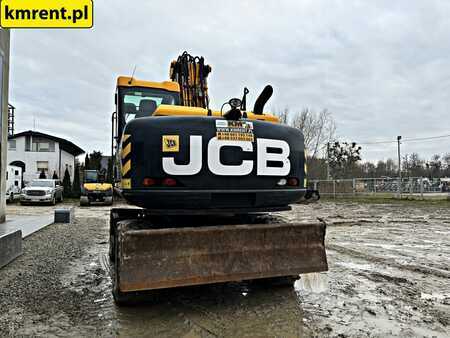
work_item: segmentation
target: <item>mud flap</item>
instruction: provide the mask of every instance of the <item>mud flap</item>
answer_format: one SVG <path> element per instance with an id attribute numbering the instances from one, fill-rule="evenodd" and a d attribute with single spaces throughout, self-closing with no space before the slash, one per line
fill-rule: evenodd
<path id="1" fill-rule="evenodd" d="M 152 229 L 138 229 L 143 221 L 127 220 L 118 222 L 115 267 L 115 287 L 119 293 L 223 282 L 296 275 L 303 273 L 324 271 L 328 269 L 324 244 L 325 234 L 325 225 L 320 223 L 306 224 L 258 224 Z"/>

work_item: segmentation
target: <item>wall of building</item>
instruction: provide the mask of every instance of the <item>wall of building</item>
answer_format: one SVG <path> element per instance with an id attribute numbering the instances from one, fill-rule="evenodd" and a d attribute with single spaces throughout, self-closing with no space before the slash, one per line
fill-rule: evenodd
<path id="1" fill-rule="evenodd" d="M 71 181 L 73 181 L 74 173 L 74 156 L 63 150 L 61 150 L 61 181 L 64 177 L 66 167 L 69 171 Z"/>
<path id="2" fill-rule="evenodd" d="M 39 177 L 40 173 L 37 167 L 37 161 L 47 161 L 48 165 L 47 178 L 52 178 L 54 171 L 55 171 L 60 179 L 63 180 L 66 164 L 69 169 L 70 176 L 73 181 L 74 163 L 74 156 L 61 149 L 61 155 L 60 152 L 59 142 L 55 142 L 54 151 L 50 152 L 25 151 L 25 137 L 18 137 L 14 139 L 16 142 L 16 146 L 15 150 L 8 150 L 8 165 L 14 161 L 21 161 L 25 163 L 25 171 L 23 174 L 23 179 L 25 183 L 30 181 Z"/>
<path id="3" fill-rule="evenodd" d="M 5 218 L 6 201 L 5 196 L 6 183 L 7 151 L 7 126 L 8 104 L 9 67 L 10 41 L 10 31 L 0 28 L 0 81 L 2 81 L 0 91 L 1 100 L 0 107 L 1 118 L 0 135 L 0 193 L 0 222 L 4 222 Z"/>

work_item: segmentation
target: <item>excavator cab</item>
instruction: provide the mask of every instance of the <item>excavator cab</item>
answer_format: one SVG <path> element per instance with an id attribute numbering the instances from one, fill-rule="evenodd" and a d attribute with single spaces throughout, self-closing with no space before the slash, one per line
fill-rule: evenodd
<path id="1" fill-rule="evenodd" d="M 180 105 L 180 98 L 179 87 L 176 83 L 168 82 L 161 82 L 161 83 L 146 81 L 142 81 L 129 77 L 119 77 L 117 81 L 116 100 L 117 124 L 116 128 L 117 135 L 121 134 L 126 123 L 136 118 L 148 117 L 153 115 L 156 110 L 161 104 L 168 105 Z"/>

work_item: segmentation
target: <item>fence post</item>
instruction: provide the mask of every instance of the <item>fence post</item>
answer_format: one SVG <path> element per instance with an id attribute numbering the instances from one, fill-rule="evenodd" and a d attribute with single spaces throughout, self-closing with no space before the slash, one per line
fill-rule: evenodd
<path id="1" fill-rule="evenodd" d="M 423 194 L 424 192 L 423 177 L 420 177 L 420 194 L 422 201 L 424 198 Z"/>
<path id="2" fill-rule="evenodd" d="M 333 196 L 335 200 L 336 197 L 336 180 L 333 180 Z"/>
<path id="3" fill-rule="evenodd" d="M 411 177 L 409 180 L 410 190 L 409 188 L 410 196 L 411 198 L 413 195 L 413 191 L 414 193 L 413 188 L 413 180 Z"/>
<path id="4" fill-rule="evenodd" d="M 377 191 L 376 182 L 376 178 L 374 178 L 374 184 L 373 182 L 374 188 L 374 192 L 376 195 Z"/>
<path id="5" fill-rule="evenodd" d="M 356 180 L 354 177 L 352 181 L 353 197 L 356 195 Z"/>

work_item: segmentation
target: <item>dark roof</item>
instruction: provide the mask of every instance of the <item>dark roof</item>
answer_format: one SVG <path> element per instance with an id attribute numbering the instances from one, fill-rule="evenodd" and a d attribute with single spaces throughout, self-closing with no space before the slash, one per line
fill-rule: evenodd
<path id="1" fill-rule="evenodd" d="M 86 152 L 83 152 L 85 151 L 73 143 L 65 139 L 39 132 L 28 130 L 30 131 L 26 131 L 14 134 L 13 136 L 9 136 L 8 139 L 13 139 L 24 136 L 33 136 L 45 138 L 52 140 L 59 143 L 61 149 L 75 156 L 78 156 Z"/>

